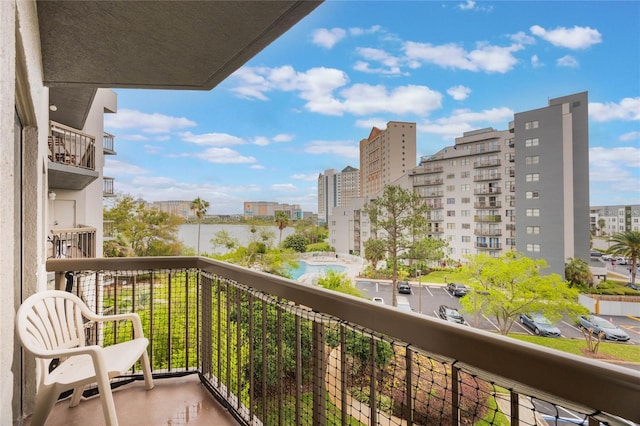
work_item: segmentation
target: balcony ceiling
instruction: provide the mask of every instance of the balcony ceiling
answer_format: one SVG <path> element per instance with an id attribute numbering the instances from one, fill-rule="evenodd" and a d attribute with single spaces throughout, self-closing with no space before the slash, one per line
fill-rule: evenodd
<path id="1" fill-rule="evenodd" d="M 222 81 L 317 7 L 322 0 L 276 1 L 52 1 L 38 0 L 37 4 L 43 63 L 44 84 L 50 88 L 50 101 L 58 110 L 51 113 L 51 119 L 78 129 L 82 128 L 96 88 L 131 88 L 193 90 L 210 90 Z"/>

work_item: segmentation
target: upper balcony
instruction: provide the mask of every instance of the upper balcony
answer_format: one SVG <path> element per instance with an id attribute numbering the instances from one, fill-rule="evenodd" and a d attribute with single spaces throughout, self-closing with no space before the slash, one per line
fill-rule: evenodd
<path id="1" fill-rule="evenodd" d="M 474 168 L 496 167 L 501 165 L 501 163 L 500 159 L 485 159 L 483 160 L 479 160 L 474 162 L 473 165 Z"/>
<path id="2" fill-rule="evenodd" d="M 72 291 L 82 297 L 95 312 L 137 312 L 142 320 L 145 336 L 149 338 L 149 357 L 155 378 L 197 375 L 204 386 L 237 418 L 237 424 L 398 424 L 493 424 L 542 425 L 542 411 L 563 412 L 564 407 L 593 423 L 626 419 L 637 421 L 640 413 L 632 396 L 640 393 L 640 373 L 621 366 L 573 355 L 469 327 L 456 325 L 425 315 L 404 312 L 395 308 L 218 261 L 196 257 L 48 260 L 47 270 L 56 274 L 56 288 L 64 288 L 66 271 L 75 271 Z M 199 424 L 234 424 L 229 418 L 220 419 L 220 406 L 210 409 L 211 401 L 185 410 L 185 400 L 191 400 L 192 389 L 181 382 L 158 380 L 156 388 L 139 396 L 140 387 L 126 382 L 142 378 L 137 370 L 119 378 L 121 400 L 138 400 L 138 407 L 116 405 L 122 420 L 132 420 L 127 424 L 139 424 L 141 414 L 149 421 L 172 407 L 182 414 L 181 425 L 198 416 Z M 110 344 L 132 331 L 122 323 L 103 328 L 87 323 L 88 343 Z M 53 416 L 63 424 L 82 422 L 76 415 L 86 401 L 72 411 L 59 403 Z"/>
<path id="3" fill-rule="evenodd" d="M 103 137 L 103 150 L 104 154 L 109 155 L 115 155 L 117 154 L 114 148 L 114 142 L 115 136 L 111 134 L 104 132 Z"/>
<path id="4" fill-rule="evenodd" d="M 82 258 L 95 258 L 96 254 L 96 227 L 81 225 L 76 228 L 55 228 L 51 230 L 48 239 L 48 258 L 71 258 L 75 259 Z"/>
<path id="5" fill-rule="evenodd" d="M 110 177 L 107 177 L 103 176 L 103 197 L 113 197 L 116 195 L 114 189 L 114 178 Z"/>
<path id="6" fill-rule="evenodd" d="M 95 140 L 92 136 L 66 126 L 51 121 L 50 135 L 48 139 L 48 187 L 54 189 L 60 189 L 81 190 L 98 178 L 99 174 L 95 169 Z"/>

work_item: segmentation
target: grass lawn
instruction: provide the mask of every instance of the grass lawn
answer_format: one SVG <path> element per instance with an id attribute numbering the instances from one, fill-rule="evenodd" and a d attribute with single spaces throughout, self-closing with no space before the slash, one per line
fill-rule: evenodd
<path id="1" fill-rule="evenodd" d="M 585 339 L 549 338 L 545 337 L 516 334 L 511 334 L 508 336 L 521 340 L 581 356 L 585 356 L 585 353 L 580 349 L 586 349 L 587 345 Z M 599 347 L 597 356 L 593 358 L 608 359 L 614 359 L 631 362 L 640 362 L 640 347 L 634 345 L 618 343 L 602 342 Z"/>

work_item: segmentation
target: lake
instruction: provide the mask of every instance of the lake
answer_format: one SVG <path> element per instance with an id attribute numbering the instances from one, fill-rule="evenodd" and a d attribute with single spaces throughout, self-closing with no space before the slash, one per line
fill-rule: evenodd
<path id="1" fill-rule="evenodd" d="M 234 224 L 201 224 L 200 239 L 200 252 L 212 254 L 214 253 L 221 254 L 228 252 L 227 248 L 219 246 L 215 248 L 210 241 L 219 231 L 224 230 L 230 235 L 230 237 L 237 240 L 241 246 L 247 246 L 251 240 L 252 234 L 250 230 L 250 225 Z M 198 224 L 184 224 L 179 227 L 178 234 L 178 239 L 186 246 L 197 250 Z M 273 245 L 277 245 L 279 241 L 279 231 L 277 226 L 256 226 L 257 229 L 256 236 L 259 236 L 261 230 L 271 230 L 274 236 Z M 294 234 L 295 230 L 291 227 L 287 227 L 282 232 L 282 237 L 283 241 L 287 236 Z"/>

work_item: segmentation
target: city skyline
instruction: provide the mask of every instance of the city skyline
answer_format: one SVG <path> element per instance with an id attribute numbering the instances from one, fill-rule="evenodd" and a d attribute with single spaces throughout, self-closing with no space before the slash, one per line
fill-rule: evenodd
<path id="1" fill-rule="evenodd" d="M 388 121 L 417 122 L 416 166 L 420 157 L 434 154 L 467 131 L 485 127 L 506 130 L 515 112 L 546 107 L 548 99 L 583 91 L 589 91 L 590 167 L 590 205 L 640 204 L 640 50 L 629 34 L 638 34 L 640 4 L 633 2 L 566 2 L 345 2 L 327 1 L 217 87 L 208 92 L 180 91 L 118 90 L 118 114 L 106 114 L 105 131 L 115 134 L 117 156 L 106 159 L 105 176 L 115 177 L 115 191 L 150 201 L 202 198 L 210 202 L 209 214 L 241 214 L 244 201 L 271 201 L 301 205 L 302 210 L 317 212 L 317 177 L 327 169 L 359 168 L 358 145 L 374 126 L 384 130 Z"/>

